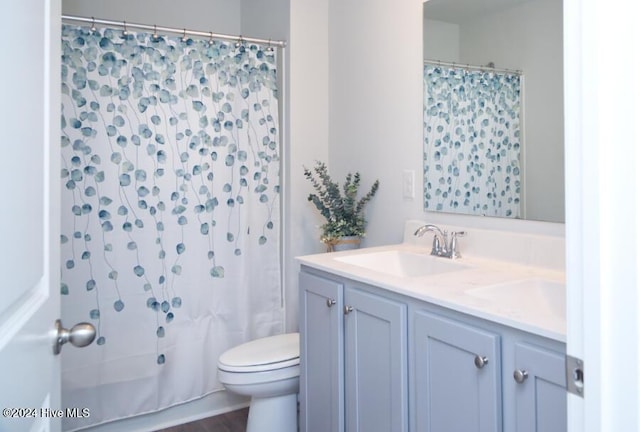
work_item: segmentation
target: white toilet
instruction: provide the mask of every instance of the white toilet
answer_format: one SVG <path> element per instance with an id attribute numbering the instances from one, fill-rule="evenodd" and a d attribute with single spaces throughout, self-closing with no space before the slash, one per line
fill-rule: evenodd
<path id="1" fill-rule="evenodd" d="M 228 350 L 221 355 L 218 362 L 218 380 L 231 392 L 251 397 L 247 427 L 246 432 L 297 432 L 297 395 L 299 387 L 299 333 L 288 333 L 254 340 Z"/>

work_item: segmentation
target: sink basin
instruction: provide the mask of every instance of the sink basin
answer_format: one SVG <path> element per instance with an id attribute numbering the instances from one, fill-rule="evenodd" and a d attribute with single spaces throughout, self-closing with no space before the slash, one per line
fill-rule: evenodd
<path id="1" fill-rule="evenodd" d="M 553 281 L 537 278 L 528 279 L 471 289 L 466 291 L 466 294 L 480 298 L 493 301 L 503 306 L 511 307 L 530 308 L 536 308 L 536 310 L 542 310 L 559 317 L 565 317 L 566 303 L 566 291 L 565 284 Z"/>
<path id="2" fill-rule="evenodd" d="M 436 257 L 425 254 L 420 254 L 395 250 L 374 252 L 334 258 L 337 261 L 398 277 L 417 277 L 437 274 L 446 272 L 463 270 L 469 268 L 463 264 L 458 263 L 445 258 Z"/>

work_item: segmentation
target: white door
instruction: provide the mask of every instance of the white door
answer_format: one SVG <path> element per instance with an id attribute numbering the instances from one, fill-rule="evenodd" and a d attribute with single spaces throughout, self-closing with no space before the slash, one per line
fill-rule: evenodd
<path id="1" fill-rule="evenodd" d="M 59 290 L 59 150 L 60 0 L 2 1 L 0 8 L 0 143 L 0 251 L 0 407 L 3 411 L 0 420 L 0 431 L 58 431 L 61 422 L 51 417 L 52 409 L 60 409 L 60 388 L 59 356 L 54 356 L 52 350 L 54 323 L 60 313 Z"/>
<path id="2" fill-rule="evenodd" d="M 638 124 L 640 117 L 640 31 L 637 20 L 640 10 L 637 2 L 622 0 L 564 0 L 565 66 L 565 126 L 567 277 L 568 298 L 567 331 L 567 354 L 584 359 L 584 398 L 572 395 L 568 397 L 568 432 L 640 431 L 640 425 L 640 262 L 640 134 Z"/>

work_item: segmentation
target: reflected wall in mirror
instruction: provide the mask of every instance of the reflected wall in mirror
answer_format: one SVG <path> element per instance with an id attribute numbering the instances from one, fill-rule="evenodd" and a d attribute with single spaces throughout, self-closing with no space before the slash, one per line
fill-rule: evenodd
<path id="1" fill-rule="evenodd" d="M 424 3 L 424 59 L 466 66 L 464 67 L 442 65 L 434 78 L 438 66 L 425 67 L 425 140 L 424 145 L 425 173 L 425 210 L 431 211 L 442 202 L 442 193 L 446 192 L 450 202 L 464 203 L 465 195 L 474 205 L 441 205 L 442 211 L 464 212 L 470 214 L 493 215 L 564 223 L 564 193 L 562 0 L 429 0 Z M 469 119 L 457 121 L 461 124 L 446 124 L 447 115 L 433 110 L 434 87 L 427 87 L 442 82 L 442 73 L 456 86 L 448 90 L 440 89 L 440 107 L 449 103 L 456 112 L 474 111 Z M 490 99 L 480 89 L 501 88 L 495 97 L 501 106 L 489 109 L 485 103 Z M 515 74 L 509 71 L 522 71 L 518 110 L 513 99 Z M 432 134 L 439 125 L 443 134 L 439 142 L 441 161 L 436 161 L 436 136 Z M 470 179 L 489 186 L 489 190 L 471 186 Z M 450 100 L 464 93 L 465 105 Z M 466 86 L 471 82 L 485 79 L 474 90 Z M 440 172 L 449 176 L 434 176 L 438 162 Z M 451 139 L 456 130 L 465 139 Z M 445 125 L 451 131 L 445 142 Z M 507 72 L 490 71 L 488 65 Z M 494 203 L 502 208 L 482 207 Z M 442 149 L 449 160 L 442 159 Z"/>

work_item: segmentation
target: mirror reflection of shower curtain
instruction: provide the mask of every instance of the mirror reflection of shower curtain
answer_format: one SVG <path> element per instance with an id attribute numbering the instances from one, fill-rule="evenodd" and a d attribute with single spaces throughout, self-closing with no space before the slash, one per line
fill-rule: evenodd
<path id="1" fill-rule="evenodd" d="M 90 321 L 98 329 L 97 342 L 82 350 L 64 349 L 62 387 L 64 407 L 90 408 L 90 418 L 64 418 L 63 429 L 70 430 L 166 408 L 223 389 L 216 377 L 217 357 L 225 350 L 244 341 L 284 331 L 280 266 L 278 103 L 275 53 L 260 45 L 187 40 L 109 29 L 92 32 L 87 28 L 62 26 L 62 237 L 62 305 L 64 322 Z"/>
<path id="2" fill-rule="evenodd" d="M 522 175 L 520 117 L 521 78 L 519 74 L 470 69 L 459 67 L 424 64 L 424 71 L 424 206 L 425 210 L 479 215 L 517 218 L 522 217 Z"/>

